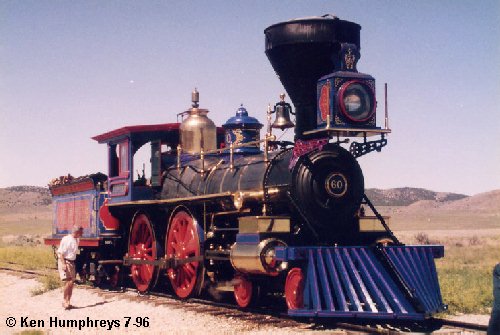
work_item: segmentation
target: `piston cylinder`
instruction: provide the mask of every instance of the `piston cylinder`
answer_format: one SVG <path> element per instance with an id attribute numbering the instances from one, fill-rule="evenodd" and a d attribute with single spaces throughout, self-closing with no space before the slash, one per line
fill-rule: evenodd
<path id="1" fill-rule="evenodd" d="M 245 241 L 240 239 L 232 246 L 230 254 L 230 260 L 233 267 L 239 272 L 244 273 L 270 275 L 276 275 L 287 268 L 287 263 L 275 259 L 275 247 L 285 247 L 287 243 L 275 238 L 268 238 L 261 241 Z M 253 237 L 257 235 L 249 235 Z"/>

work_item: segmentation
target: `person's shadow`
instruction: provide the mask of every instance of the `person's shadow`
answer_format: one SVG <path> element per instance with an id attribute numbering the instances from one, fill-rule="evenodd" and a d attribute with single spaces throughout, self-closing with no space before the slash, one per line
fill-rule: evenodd
<path id="1" fill-rule="evenodd" d="M 71 305 L 70 309 L 79 309 L 90 308 L 106 304 L 107 303 L 109 303 L 109 301 L 102 301 L 90 305 L 84 306 L 75 306 Z"/>

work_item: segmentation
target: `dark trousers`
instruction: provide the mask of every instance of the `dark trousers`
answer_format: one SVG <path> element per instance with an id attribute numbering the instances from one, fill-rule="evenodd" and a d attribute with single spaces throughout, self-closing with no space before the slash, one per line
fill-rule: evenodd
<path id="1" fill-rule="evenodd" d="M 490 335 L 500 335 L 500 263 L 494 267 L 493 276 L 493 296 L 494 298 L 493 307 L 490 320 L 489 322 L 487 334 Z"/>

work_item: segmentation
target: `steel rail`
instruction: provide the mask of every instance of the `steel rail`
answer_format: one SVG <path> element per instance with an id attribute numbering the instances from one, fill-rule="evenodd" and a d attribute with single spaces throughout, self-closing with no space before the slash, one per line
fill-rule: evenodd
<path id="1" fill-rule="evenodd" d="M 486 332 L 488 327 L 487 325 L 476 324 L 467 322 L 458 321 L 446 319 L 438 318 L 432 318 L 431 321 L 435 322 L 444 326 L 452 326 L 458 328 L 462 328 L 468 330 L 473 330 L 482 331 Z"/>

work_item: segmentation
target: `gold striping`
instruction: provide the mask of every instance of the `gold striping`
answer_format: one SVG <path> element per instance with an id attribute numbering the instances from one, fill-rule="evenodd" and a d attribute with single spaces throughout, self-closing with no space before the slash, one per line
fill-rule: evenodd
<path id="1" fill-rule="evenodd" d="M 187 201 L 185 202 L 203 200 L 208 200 L 218 198 L 228 197 L 232 196 L 232 192 L 223 192 L 214 194 L 204 195 L 189 197 L 169 199 L 159 200 L 142 200 L 126 202 L 115 204 L 108 204 L 108 206 L 112 207 L 128 205 L 149 205 L 164 204 L 182 202 Z"/>

